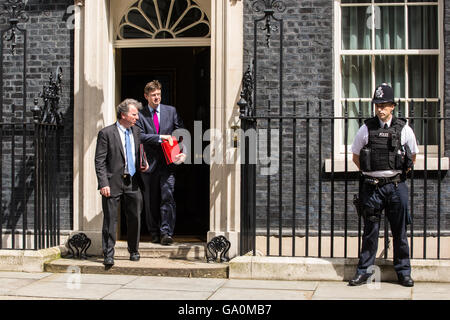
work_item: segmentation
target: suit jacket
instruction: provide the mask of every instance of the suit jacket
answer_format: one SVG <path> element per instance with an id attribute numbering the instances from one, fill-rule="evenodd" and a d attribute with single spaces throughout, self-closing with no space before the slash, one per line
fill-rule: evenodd
<path id="1" fill-rule="evenodd" d="M 157 133 L 154 125 L 153 118 L 148 105 L 143 108 L 140 112 L 138 122 L 137 120 L 136 125 L 140 130 L 140 137 L 141 141 L 144 145 L 144 149 L 149 163 L 149 170 L 145 173 L 150 173 L 157 169 L 167 169 L 171 170 L 175 165 L 167 165 L 164 156 L 159 138 L 159 135 L 171 135 L 177 129 L 183 128 L 183 123 L 181 119 L 178 115 L 176 109 L 172 106 L 160 104 L 160 115 L 159 119 L 160 131 Z"/>
<path id="2" fill-rule="evenodd" d="M 111 190 L 111 197 L 121 195 L 121 190 L 123 175 L 125 171 L 125 152 L 120 137 L 116 123 L 104 128 L 98 133 L 95 157 L 95 165 L 98 184 L 98 190 L 108 185 Z M 139 161 L 139 147 L 140 141 L 139 128 L 133 126 L 131 128 L 133 135 L 135 147 L 135 159 L 136 172 L 132 177 L 133 189 L 138 190 L 140 182 Z"/>

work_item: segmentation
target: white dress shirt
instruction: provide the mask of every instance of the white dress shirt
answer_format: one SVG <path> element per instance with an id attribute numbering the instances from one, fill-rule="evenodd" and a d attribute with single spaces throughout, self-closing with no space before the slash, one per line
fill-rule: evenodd
<path id="1" fill-rule="evenodd" d="M 125 160 L 125 166 L 127 169 L 127 160 L 125 144 L 125 132 L 127 129 L 120 124 L 118 120 L 116 123 L 118 129 L 122 144 L 124 152 Z M 130 139 L 132 153 L 132 157 L 135 164 L 136 159 L 135 158 L 135 146 L 133 134 L 131 130 L 130 128 L 130 135 L 129 133 Z"/>

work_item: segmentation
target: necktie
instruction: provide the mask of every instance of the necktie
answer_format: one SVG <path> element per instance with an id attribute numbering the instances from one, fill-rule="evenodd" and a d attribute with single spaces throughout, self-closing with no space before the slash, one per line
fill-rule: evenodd
<path id="1" fill-rule="evenodd" d="M 159 122 L 157 114 L 157 112 L 155 109 L 153 112 L 153 120 L 155 127 L 157 133 L 159 133 Z"/>
<path id="2" fill-rule="evenodd" d="M 132 149 L 130 139 L 130 131 L 128 128 L 125 132 L 125 144 L 127 163 L 128 172 L 132 177 L 135 173 L 136 169 L 135 170 L 135 165 L 133 159 Z"/>
<path id="3" fill-rule="evenodd" d="M 386 123 L 385 122 L 384 129 L 388 129 L 388 124 Z"/>

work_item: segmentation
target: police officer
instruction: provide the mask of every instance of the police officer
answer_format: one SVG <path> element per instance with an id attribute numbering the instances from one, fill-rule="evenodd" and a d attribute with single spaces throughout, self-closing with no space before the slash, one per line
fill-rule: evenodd
<path id="1" fill-rule="evenodd" d="M 378 244 L 380 222 L 382 209 L 386 209 L 386 214 L 390 224 L 393 238 L 394 266 L 400 285 L 411 287 L 415 284 L 411 276 L 411 270 L 409 254 L 409 248 L 406 231 L 406 227 L 411 221 L 408 211 L 408 189 L 405 183 L 406 172 L 410 170 L 415 161 L 418 148 L 415 136 L 411 128 L 407 124 L 405 119 L 395 117 L 392 113 L 396 105 L 392 88 L 384 83 L 376 88 L 372 101 L 375 106 L 376 116 L 365 121 L 357 133 L 351 148 L 353 155 L 353 161 L 362 173 L 362 185 L 359 196 L 360 202 L 360 207 L 364 221 L 364 230 L 360 257 L 355 276 L 349 281 L 349 285 L 354 286 L 366 283 L 371 274 L 366 271 L 370 266 L 374 265 Z"/>

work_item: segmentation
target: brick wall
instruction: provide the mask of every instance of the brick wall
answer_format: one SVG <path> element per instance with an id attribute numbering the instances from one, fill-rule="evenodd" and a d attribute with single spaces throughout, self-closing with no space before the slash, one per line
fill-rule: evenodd
<path id="1" fill-rule="evenodd" d="M 357 176 L 353 173 L 346 185 L 345 181 L 347 177 L 342 173 L 336 174 L 333 186 L 329 174 L 324 173 L 324 161 L 331 158 L 332 138 L 331 122 L 327 120 L 322 122 L 322 163 L 318 162 L 319 140 L 319 120 L 297 120 L 295 132 L 296 144 L 293 148 L 294 124 L 293 120 L 283 120 L 281 134 L 283 147 L 281 165 L 283 174 L 277 173 L 269 177 L 261 174 L 262 165 L 257 165 L 257 224 L 260 231 L 266 233 L 268 211 L 272 234 L 278 234 L 280 215 L 282 225 L 287 235 L 291 234 L 294 222 L 298 234 L 304 234 L 307 220 L 311 233 L 316 233 L 319 228 L 319 213 L 321 217 L 321 228 L 323 233 L 329 233 L 333 219 L 335 233 L 343 231 L 345 223 L 353 233 L 357 230 L 358 222 L 352 202 L 353 196 L 358 190 Z M 306 100 L 310 99 L 310 115 L 318 115 L 318 100 L 325 101 L 322 107 L 323 114 L 330 115 L 332 111 L 330 100 L 334 98 L 333 49 L 334 14 L 332 1 L 304 1 L 284 0 L 286 8 L 283 13 L 274 13 L 277 19 L 283 18 L 283 56 L 282 67 L 283 91 L 283 115 L 293 115 L 293 101 L 298 101 L 295 110 L 296 115 L 306 116 Z M 278 114 L 280 101 L 280 38 L 278 30 L 272 32 L 270 48 L 265 43 L 264 19 L 258 24 L 257 37 L 256 70 L 257 96 L 256 111 L 258 115 Z M 429 172 L 427 184 L 427 210 L 424 209 L 424 179 L 423 172 L 416 172 L 414 183 L 414 230 L 423 230 L 425 210 L 426 216 L 427 230 L 437 230 L 437 175 Z M 254 19 L 261 19 L 265 14 L 253 11 L 253 1 L 245 1 L 244 6 L 244 72 L 254 57 Z M 441 184 L 441 230 L 450 230 L 450 180 L 444 172 Z M 450 69 L 450 19 L 445 18 L 445 115 L 449 115 Z M 445 123 L 445 156 L 450 156 L 450 122 Z M 275 129 L 274 134 L 280 130 L 280 121 L 271 119 L 271 128 Z M 445 17 L 450 17 L 450 0 L 445 0 Z M 319 172 L 322 172 L 322 196 L 319 196 Z M 260 121 L 257 126 L 264 129 L 268 127 L 268 121 Z M 307 178 L 306 161 L 309 149 L 309 182 Z M 279 152 L 279 145 L 272 145 L 272 156 Z M 334 186 L 334 209 L 330 205 Z M 267 143 L 268 137 L 261 137 L 262 146 Z M 310 129 L 308 147 L 307 132 L 307 125 Z M 323 202 L 320 214 L 319 202 Z M 347 188 L 347 201 L 345 197 L 345 188 Z M 270 205 L 268 210 L 267 205 L 268 196 Z M 295 165 L 293 161 L 294 153 L 296 158 Z M 305 215 L 308 205 L 309 214 Z M 271 113 L 268 112 L 269 101 Z M 296 171 L 294 176 L 293 171 L 294 165 Z"/>
<path id="2" fill-rule="evenodd" d="M 20 28 L 27 30 L 26 63 L 26 70 L 25 80 L 27 89 L 25 114 L 23 114 L 23 89 L 24 51 L 23 36 L 19 35 L 16 55 L 11 55 L 10 44 L 3 39 L 2 44 L 4 50 L 2 75 L 3 79 L 3 90 L 2 121 L 28 122 L 32 121 L 31 107 L 35 98 L 39 98 L 39 105 L 43 107 L 43 102 L 39 95 L 42 91 L 44 85 L 48 84 L 50 72 L 55 74 L 57 67 L 61 67 L 63 71 L 63 77 L 60 110 L 64 117 L 64 126 L 61 141 L 61 173 L 58 187 L 61 198 L 61 229 L 72 229 L 73 165 L 73 37 L 73 31 L 70 27 L 70 10 L 67 14 L 68 7 L 74 3 L 69 0 L 29 0 L 25 11 L 29 18 L 27 23 L 19 23 Z M 32 137 L 27 137 L 26 142 L 26 159 L 28 168 L 23 175 L 22 138 L 15 140 L 14 156 L 15 170 L 14 202 L 11 198 L 12 176 L 12 147 L 11 130 L 5 130 L 2 139 L 2 198 L 3 228 L 13 228 L 22 229 L 22 215 L 26 206 L 28 214 L 28 228 L 33 229 L 33 212 L 34 200 L 32 174 L 32 170 L 29 165 L 33 163 Z M 5 30 L 9 28 L 9 23 L 1 20 L 0 29 Z M 24 199 L 24 190 L 26 186 L 26 199 Z M 32 125 L 28 134 L 32 134 Z M 16 105 L 13 111 L 12 104 Z"/>

